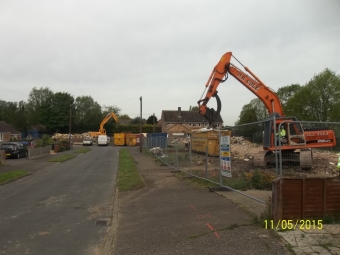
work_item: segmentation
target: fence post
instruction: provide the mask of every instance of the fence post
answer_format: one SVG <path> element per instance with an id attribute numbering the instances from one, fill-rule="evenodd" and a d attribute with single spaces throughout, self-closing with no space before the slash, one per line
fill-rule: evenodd
<path id="1" fill-rule="evenodd" d="M 176 168 L 178 168 L 178 139 L 176 139 Z"/>
<path id="2" fill-rule="evenodd" d="M 190 167 L 191 175 L 192 173 L 192 147 L 191 138 L 190 136 L 189 149 L 189 153 Z"/>
<path id="3" fill-rule="evenodd" d="M 165 140 L 165 151 L 164 155 L 165 153 L 164 160 L 167 165 L 169 163 L 167 159 L 168 155 L 168 151 L 167 153 L 168 149 L 168 138 L 169 140 L 168 136 L 164 138 Z"/>
<path id="4" fill-rule="evenodd" d="M 219 160 L 219 164 L 220 180 L 220 187 L 224 186 L 223 185 L 222 176 L 222 172 L 221 157 L 221 150 L 220 146 L 222 145 L 220 145 L 221 139 L 221 131 L 219 128 L 218 133 L 218 140 L 219 150 L 219 154 L 218 158 Z"/>

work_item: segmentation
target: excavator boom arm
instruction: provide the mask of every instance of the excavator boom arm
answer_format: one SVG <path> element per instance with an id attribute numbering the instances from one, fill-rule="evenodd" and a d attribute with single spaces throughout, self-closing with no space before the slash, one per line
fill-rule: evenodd
<path id="1" fill-rule="evenodd" d="M 281 103 L 280 100 L 274 91 L 273 91 L 268 87 L 263 84 L 263 83 L 252 75 L 253 77 L 250 76 L 246 74 L 236 67 L 231 64 L 229 65 L 228 71 L 232 76 L 240 82 L 248 89 L 258 97 L 264 104 L 269 114 L 271 114 L 275 112 L 279 113 L 280 116 L 284 116 Z M 252 74 L 252 73 L 247 67 L 246 69 L 247 71 Z"/>
<path id="2" fill-rule="evenodd" d="M 104 126 L 112 117 L 116 122 L 117 124 L 119 121 L 118 117 L 112 112 L 108 114 L 102 121 L 100 125 L 99 133 L 100 131 L 103 134 L 107 133 L 106 132 L 104 128 Z"/>
<path id="3" fill-rule="evenodd" d="M 217 95 L 217 89 L 218 85 L 227 79 L 222 79 L 229 74 L 231 75 L 253 93 L 262 101 L 267 109 L 269 114 L 276 112 L 281 116 L 284 116 L 281 103 L 278 97 L 275 92 L 268 87 L 245 66 L 245 70 L 251 75 L 245 73 L 231 63 L 232 52 L 228 52 L 224 54 L 218 63 L 214 68 L 205 86 L 208 88 L 207 92 L 204 98 L 198 101 L 199 113 L 207 118 L 211 126 L 215 120 L 219 113 L 221 109 L 218 96 Z M 216 97 L 218 101 L 218 108 L 216 113 L 214 109 L 209 109 L 206 105 L 212 97 Z"/>

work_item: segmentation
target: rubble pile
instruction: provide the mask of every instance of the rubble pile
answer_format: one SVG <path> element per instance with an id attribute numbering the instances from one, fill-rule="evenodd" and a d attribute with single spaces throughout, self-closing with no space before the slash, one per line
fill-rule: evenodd
<path id="1" fill-rule="evenodd" d="M 175 139 L 170 141 L 168 145 L 170 147 L 175 147 L 176 145 L 180 145 L 184 146 L 189 144 L 190 142 L 190 138 L 177 138 Z"/>
<path id="2" fill-rule="evenodd" d="M 165 155 L 160 147 L 154 147 L 150 149 L 149 152 L 154 154 L 155 155 L 160 155 L 162 157 L 166 157 L 166 155 Z"/>
<path id="3" fill-rule="evenodd" d="M 232 136 L 230 140 L 231 144 L 233 145 L 237 144 L 241 145 L 245 145 L 249 147 L 258 147 L 258 145 L 250 142 L 243 137 L 241 136 Z"/>
<path id="4" fill-rule="evenodd" d="M 230 139 L 231 144 L 242 144 L 249 143 L 248 141 L 243 138 L 245 137 L 236 136 L 232 136 Z"/>
<path id="5" fill-rule="evenodd" d="M 250 142 L 246 140 L 242 137 L 238 137 L 234 136 L 236 137 L 231 137 L 231 145 L 232 165 L 234 170 L 238 169 L 242 172 L 242 169 L 249 169 L 250 165 L 243 165 L 242 162 L 247 163 L 243 161 L 251 161 L 257 153 L 263 151 L 262 145 L 255 144 Z M 335 176 L 340 174 L 336 167 L 339 155 L 331 150 L 313 149 L 313 166 L 311 172 L 303 172 L 307 176 Z M 283 170 L 287 172 L 290 168 L 295 174 L 300 174 L 300 169 L 298 165 L 297 167 L 291 166 L 285 166 Z"/>
<path id="6" fill-rule="evenodd" d="M 69 138 L 69 134 L 66 134 L 56 133 L 52 136 L 53 140 L 54 138 L 57 139 L 67 139 Z M 79 134 L 71 134 L 71 138 L 81 138 L 88 137 L 90 136 L 88 132 L 87 133 Z"/>

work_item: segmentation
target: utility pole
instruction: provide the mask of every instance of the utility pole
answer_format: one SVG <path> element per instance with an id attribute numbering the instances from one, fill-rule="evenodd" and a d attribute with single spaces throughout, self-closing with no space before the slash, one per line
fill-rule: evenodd
<path id="1" fill-rule="evenodd" d="M 140 154 L 142 151 L 142 143 L 143 139 L 141 138 L 143 138 L 142 133 L 142 95 L 140 98 Z"/>
<path id="2" fill-rule="evenodd" d="M 155 114 L 153 112 L 153 133 L 155 133 Z"/>

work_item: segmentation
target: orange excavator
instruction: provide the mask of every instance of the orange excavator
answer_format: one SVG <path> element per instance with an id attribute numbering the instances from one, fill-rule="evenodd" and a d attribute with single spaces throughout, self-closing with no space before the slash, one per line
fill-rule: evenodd
<path id="1" fill-rule="evenodd" d="M 259 98 L 264 104 L 269 114 L 268 118 L 264 122 L 263 150 L 258 155 L 254 155 L 254 166 L 264 166 L 270 161 L 270 157 L 278 148 L 273 130 L 279 130 L 281 126 L 285 126 L 286 134 L 285 138 L 280 145 L 282 153 L 291 156 L 288 160 L 299 161 L 301 168 L 308 169 L 312 167 L 312 148 L 318 148 L 335 147 L 336 141 L 334 131 L 326 128 L 322 129 L 314 129 L 304 130 L 302 126 L 295 117 L 285 117 L 280 100 L 274 91 L 268 87 L 253 73 L 246 67 L 243 66 L 232 54 L 232 52 L 227 52 L 222 57 L 218 63 L 214 68 L 205 86 L 207 91 L 203 99 L 203 95 L 198 102 L 199 114 L 204 116 L 209 122 L 209 127 L 213 127 L 216 119 L 220 113 L 221 109 L 221 101 L 217 94 L 217 87 L 228 79 L 228 73 L 237 80 Z M 217 102 L 217 110 L 208 108 L 207 104 L 212 97 L 215 97 Z M 244 72 L 230 62 L 232 57 L 242 65 L 247 73 Z"/>
<path id="2" fill-rule="evenodd" d="M 105 131 L 104 126 L 112 117 L 116 122 L 117 124 L 119 121 L 118 117 L 116 116 L 114 112 L 112 112 L 108 114 L 107 115 L 102 121 L 100 125 L 99 131 L 97 132 L 89 132 L 91 137 L 96 137 L 100 135 L 106 135 L 106 129 Z"/>

